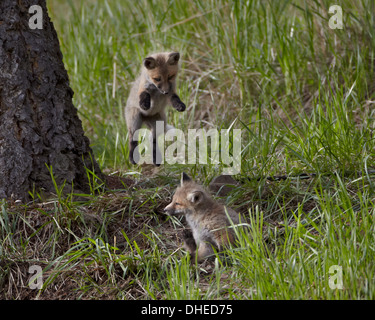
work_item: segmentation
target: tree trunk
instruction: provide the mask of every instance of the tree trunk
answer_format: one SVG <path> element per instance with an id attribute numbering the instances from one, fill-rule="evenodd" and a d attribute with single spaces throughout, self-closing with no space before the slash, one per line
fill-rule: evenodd
<path id="1" fill-rule="evenodd" d="M 101 176 L 100 170 L 94 158 L 88 138 L 84 136 L 82 124 L 72 103 L 73 92 L 69 85 L 69 79 L 63 63 L 63 59 L 55 29 L 48 15 L 45 0 L 0 0 L 0 198 L 9 198 L 27 200 L 31 190 L 50 192 L 55 190 L 47 165 L 52 168 L 55 181 L 59 185 L 65 183 L 84 192 L 90 191 L 85 167 Z M 43 12 L 43 29 L 30 29 L 29 19 L 35 15 L 28 12 L 31 5 L 39 5 Z"/>

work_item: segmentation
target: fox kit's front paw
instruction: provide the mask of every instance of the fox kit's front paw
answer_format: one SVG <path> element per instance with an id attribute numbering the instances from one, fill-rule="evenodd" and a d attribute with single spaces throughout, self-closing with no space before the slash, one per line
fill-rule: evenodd
<path id="1" fill-rule="evenodd" d="M 193 255 L 195 253 L 196 249 L 196 243 L 192 233 L 190 230 L 185 229 L 182 234 L 182 236 L 184 243 L 184 247 L 189 253 Z"/>
<path id="2" fill-rule="evenodd" d="M 143 91 L 140 95 L 139 103 L 141 108 L 146 111 L 147 110 L 149 110 L 151 106 L 151 98 L 149 93 L 145 91 Z"/>
<path id="3" fill-rule="evenodd" d="M 173 94 L 171 98 L 171 102 L 174 109 L 175 108 L 177 111 L 182 112 L 186 109 L 186 105 L 182 102 L 177 94 Z"/>
<path id="4" fill-rule="evenodd" d="M 130 143 L 129 158 L 130 162 L 134 165 L 136 165 L 139 161 L 139 153 L 137 148 L 138 142 L 137 141 L 133 141 Z"/>

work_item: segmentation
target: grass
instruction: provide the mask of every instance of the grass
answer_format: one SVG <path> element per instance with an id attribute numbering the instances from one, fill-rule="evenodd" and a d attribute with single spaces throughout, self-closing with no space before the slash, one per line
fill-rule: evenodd
<path id="1" fill-rule="evenodd" d="M 92 194 L 62 194 L 63 186 L 56 186 L 56 197 L 48 200 L 31 192 L 35 201 L 25 204 L 4 201 L 0 203 L 0 297 L 7 299 L 350 299 L 375 299 L 374 178 L 374 108 L 375 10 L 373 1 L 337 1 L 343 10 L 343 29 L 329 29 L 329 1 L 238 1 L 96 0 L 82 1 L 48 1 L 50 15 L 56 27 L 74 95 L 74 102 L 101 167 L 115 183 L 112 190 L 102 191 L 93 176 Z M 142 59 L 150 52 L 178 50 L 182 58 L 178 86 L 179 95 L 187 106 L 187 111 L 180 114 L 168 107 L 168 121 L 185 132 L 192 128 L 242 128 L 241 172 L 233 177 L 242 182 L 225 197 L 214 196 L 246 216 L 249 227 L 238 231 L 239 245 L 227 251 L 226 263 L 219 257 L 214 261 L 194 266 L 182 248 L 180 234 L 184 227 L 184 220 L 170 219 L 163 214 L 183 170 L 206 186 L 224 169 L 221 164 L 194 165 L 133 166 L 129 163 L 127 132 L 122 114 L 131 85 L 138 73 Z M 43 290 L 30 290 L 27 284 L 31 276 L 27 269 L 34 264 L 43 267 Z M 342 271 L 342 289 L 331 289 L 329 283 L 331 266 L 340 266 Z M 268 181 L 265 176 L 288 175 L 288 180 Z M 312 179 L 297 178 L 299 173 L 316 173 Z"/>

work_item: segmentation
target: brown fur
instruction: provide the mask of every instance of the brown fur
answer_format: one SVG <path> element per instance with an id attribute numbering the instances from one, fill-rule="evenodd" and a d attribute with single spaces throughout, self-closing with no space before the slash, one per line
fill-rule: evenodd
<path id="1" fill-rule="evenodd" d="M 172 126 L 168 126 L 166 122 L 165 108 L 167 104 L 172 105 L 178 111 L 183 111 L 187 108 L 175 92 L 176 88 L 176 79 L 178 72 L 179 53 L 175 52 L 165 52 L 151 55 L 144 59 L 141 75 L 137 78 L 130 92 L 125 109 L 125 115 L 128 131 L 128 135 L 130 147 L 129 155 L 130 161 L 134 164 L 138 163 L 139 155 L 137 152 L 137 140 L 134 135 L 137 130 L 141 128 L 142 124 L 146 124 L 152 131 L 153 143 L 153 158 L 154 164 L 161 165 L 157 160 L 156 154 L 159 152 L 157 145 L 156 126 L 156 121 L 163 121 L 165 132 L 173 128 Z"/>
<path id="2" fill-rule="evenodd" d="M 184 173 L 181 180 L 181 186 L 177 188 L 171 203 L 163 210 L 169 215 L 184 215 L 192 231 L 185 231 L 183 235 L 184 241 L 184 246 L 191 254 L 195 258 L 197 249 L 197 259 L 199 262 L 214 254 L 214 248 L 220 251 L 229 245 L 234 243 L 236 238 L 233 228 L 228 228 L 231 224 L 230 220 L 235 224 L 239 223 L 239 216 L 235 211 L 220 204 L 213 200 L 209 194 L 198 184 L 193 181 Z"/>

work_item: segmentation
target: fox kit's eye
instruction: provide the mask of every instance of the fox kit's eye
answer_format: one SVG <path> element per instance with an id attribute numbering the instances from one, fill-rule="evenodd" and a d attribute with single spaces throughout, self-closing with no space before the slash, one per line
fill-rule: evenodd
<path id="1" fill-rule="evenodd" d="M 161 78 L 159 77 L 157 78 L 153 78 L 156 82 L 160 82 L 161 80 Z"/>
<path id="2" fill-rule="evenodd" d="M 175 205 L 179 206 L 180 204 L 181 203 L 177 203 L 176 201 Z"/>
<path id="3" fill-rule="evenodd" d="M 169 77 L 168 75 L 168 80 L 172 80 L 173 79 L 175 75 L 170 75 Z"/>

